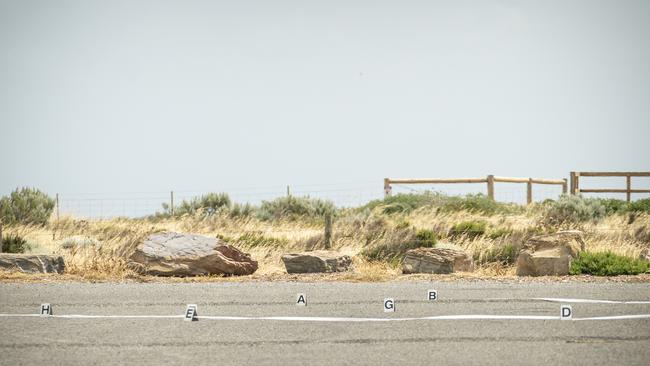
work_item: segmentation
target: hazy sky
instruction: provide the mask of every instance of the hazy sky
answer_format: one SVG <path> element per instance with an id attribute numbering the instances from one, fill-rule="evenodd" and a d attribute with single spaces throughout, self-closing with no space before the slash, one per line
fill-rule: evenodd
<path id="1" fill-rule="evenodd" d="M 572 170 L 650 170 L 650 1 L 455 1 L 88 1 L 0 1 L 0 195 L 22 185 L 35 186 L 51 193 L 154 192 L 177 190 L 217 191 L 251 187 L 353 183 L 381 189 L 382 177 L 467 177 L 490 175 L 563 178 Z"/>

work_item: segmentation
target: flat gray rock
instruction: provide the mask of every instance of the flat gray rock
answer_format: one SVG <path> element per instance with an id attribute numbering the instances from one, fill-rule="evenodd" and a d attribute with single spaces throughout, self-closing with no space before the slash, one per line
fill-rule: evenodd
<path id="1" fill-rule="evenodd" d="M 320 273 L 343 272 L 349 270 L 352 262 L 350 257 L 337 252 L 320 250 L 316 251 L 288 254 L 282 256 L 282 260 L 288 273 Z"/>
<path id="2" fill-rule="evenodd" d="M 12 254 L 4 253 L 0 255 L 0 269 L 11 271 L 17 271 L 25 273 L 63 273 L 65 267 L 63 257 L 60 256 L 48 255 Z"/>
<path id="3" fill-rule="evenodd" d="M 151 235 L 137 247 L 135 251 L 129 258 L 129 266 L 147 274 L 162 276 L 191 276 L 217 274 L 230 275 L 250 275 L 258 269 L 258 263 L 251 259 L 250 255 L 241 251 L 219 239 L 205 236 L 170 232 L 164 232 Z"/>
<path id="4" fill-rule="evenodd" d="M 450 248 L 418 248 L 407 251 L 403 261 L 402 272 L 406 274 L 419 273 L 446 274 L 456 272 L 468 272 L 473 271 L 474 265 L 472 258 L 464 251 Z"/>

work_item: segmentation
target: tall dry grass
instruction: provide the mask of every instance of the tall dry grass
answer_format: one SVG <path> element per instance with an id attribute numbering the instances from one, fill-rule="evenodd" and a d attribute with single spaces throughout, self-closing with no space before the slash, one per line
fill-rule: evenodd
<path id="1" fill-rule="evenodd" d="M 183 232 L 223 238 L 248 253 L 259 262 L 259 269 L 255 276 L 276 277 L 286 275 L 280 257 L 286 253 L 324 248 L 323 224 L 313 220 L 262 221 L 254 217 L 234 218 L 219 214 L 211 216 L 189 215 L 174 218 L 140 219 L 118 219 L 91 221 L 66 217 L 49 222 L 46 226 L 14 226 L 5 228 L 5 232 L 22 236 L 33 246 L 32 252 L 63 255 L 67 274 L 91 280 L 118 280 L 128 278 L 147 280 L 127 267 L 127 256 L 151 233 L 165 231 Z M 331 248 L 353 257 L 355 271 L 336 277 L 343 280 L 376 281 L 396 278 L 400 273 L 399 265 L 378 261 L 369 261 L 363 257 L 363 250 L 382 240 L 393 240 L 404 227 L 433 230 L 437 234 L 442 246 L 446 243 L 462 248 L 474 257 L 478 264 L 475 276 L 510 276 L 514 274 L 513 264 L 494 259 L 495 248 L 510 246 L 517 250 L 530 236 L 559 229 L 540 227 L 540 214 L 533 208 L 517 214 L 485 215 L 463 211 L 455 212 L 442 212 L 429 208 L 420 208 L 409 213 L 388 215 L 375 212 L 360 213 L 352 210 L 344 212 L 335 220 Z M 610 251 L 624 256 L 637 257 L 643 248 L 650 246 L 650 215 L 642 214 L 635 217 L 632 222 L 626 215 L 613 215 L 596 222 L 583 223 L 579 228 L 585 232 L 586 249 L 592 251 Z M 455 224 L 471 221 L 486 222 L 486 231 L 476 236 L 472 233 L 452 234 Z"/>

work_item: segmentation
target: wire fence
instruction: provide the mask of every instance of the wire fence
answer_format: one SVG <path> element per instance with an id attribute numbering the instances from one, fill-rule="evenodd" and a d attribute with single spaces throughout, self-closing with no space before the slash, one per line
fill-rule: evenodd
<path id="1" fill-rule="evenodd" d="M 233 202 L 255 205 L 289 195 L 296 197 L 308 197 L 332 201 L 337 207 L 357 207 L 376 199 L 382 199 L 384 195 L 383 188 L 375 182 L 369 183 L 360 183 L 302 186 L 280 186 L 239 189 L 224 189 L 184 191 L 150 192 L 111 194 L 58 194 L 58 212 L 60 216 L 69 215 L 75 217 L 90 219 L 103 219 L 119 217 L 142 217 L 164 212 L 163 204 L 171 205 L 173 196 L 174 207 L 178 207 L 181 203 L 211 192 L 226 192 Z M 393 190 L 393 194 L 410 193 L 438 192 L 452 196 L 461 196 L 480 193 L 485 194 L 484 188 L 470 184 L 440 185 L 421 185 L 416 188 L 412 186 L 395 184 Z M 495 201 L 522 204 L 526 204 L 526 189 L 520 186 L 503 184 L 495 193 Z M 561 187 L 545 186 L 535 186 L 534 191 L 535 202 L 547 199 L 557 199 L 562 193 Z"/>

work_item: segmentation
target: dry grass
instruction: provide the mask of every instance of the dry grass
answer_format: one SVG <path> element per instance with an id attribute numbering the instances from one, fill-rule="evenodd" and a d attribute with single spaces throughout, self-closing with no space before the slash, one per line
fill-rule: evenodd
<path id="1" fill-rule="evenodd" d="M 6 233 L 19 235 L 28 240 L 34 253 L 63 255 L 66 265 L 66 274 L 60 278 L 92 281 L 117 280 L 151 281 L 156 279 L 136 274 L 128 268 L 126 259 L 136 245 L 152 233 L 163 231 L 185 232 L 226 238 L 236 246 L 252 255 L 259 263 L 259 269 L 253 276 L 235 277 L 206 276 L 189 279 L 165 279 L 165 281 L 191 281 L 302 280 L 306 279 L 357 281 L 382 281 L 406 278 L 432 278 L 413 275 L 403 277 L 398 266 L 387 263 L 365 261 L 360 254 L 363 249 L 383 238 L 389 238 L 406 225 L 418 229 L 429 229 L 438 234 L 440 241 L 453 243 L 473 255 L 479 264 L 473 274 L 456 274 L 451 277 L 474 278 L 491 277 L 514 278 L 514 267 L 505 263 L 487 261 L 492 250 L 499 245 L 521 246 L 529 236 L 554 228 L 539 228 L 539 217 L 533 209 L 521 214 L 488 216 L 465 212 L 441 213 L 424 207 L 408 214 L 383 215 L 348 212 L 335 221 L 332 248 L 353 257 L 355 270 L 349 273 L 308 277 L 287 275 L 280 258 L 285 253 L 324 248 L 322 224 L 311 221 L 261 221 L 254 218 L 231 218 L 225 215 L 215 215 L 208 218 L 185 216 L 180 218 L 151 220 L 137 219 L 116 219 L 100 221 L 77 220 L 69 216 L 53 222 L 44 227 L 18 226 L 4 228 Z M 591 251 L 608 251 L 637 258 L 642 249 L 650 246 L 650 215 L 638 215 L 632 223 L 627 216 L 610 216 L 596 223 L 583 224 L 580 228 L 584 231 L 587 249 Z M 475 236 L 469 235 L 449 236 L 451 229 L 457 222 L 472 221 L 486 221 L 488 231 L 483 235 Z M 50 276 L 28 276 L 3 272 L 0 279 L 13 280 L 34 279 L 47 280 Z M 61 244 L 69 237 L 93 239 L 86 245 L 75 245 L 66 250 Z M 500 236 L 490 237 L 491 233 L 504 233 Z"/>

